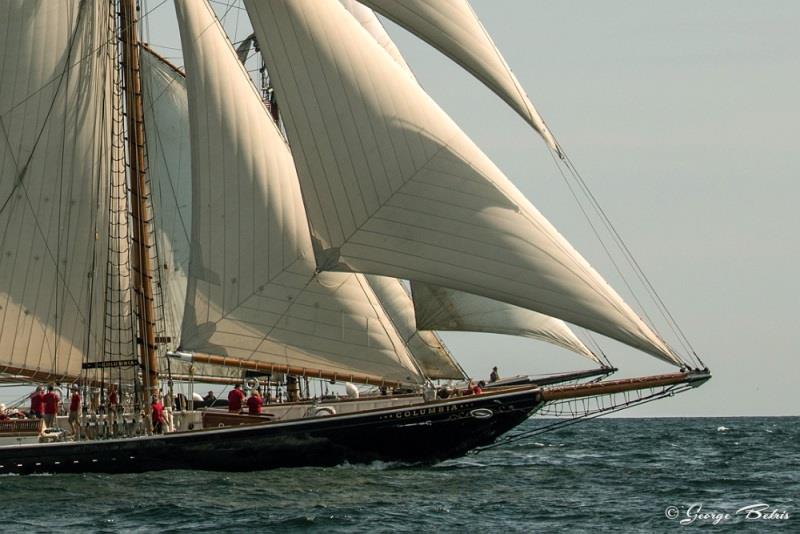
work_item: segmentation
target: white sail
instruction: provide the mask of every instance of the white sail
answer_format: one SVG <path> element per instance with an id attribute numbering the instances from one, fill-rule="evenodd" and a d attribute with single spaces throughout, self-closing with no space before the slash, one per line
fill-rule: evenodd
<path id="1" fill-rule="evenodd" d="M 169 339 L 167 349 L 175 349 L 179 339 L 186 299 L 190 253 L 191 209 L 191 161 L 188 102 L 184 74 L 148 49 L 144 47 L 140 56 L 143 106 L 146 129 L 146 150 L 153 205 L 156 216 L 153 220 L 158 251 L 164 321 L 164 336 Z M 195 363 L 190 364 L 175 358 L 161 364 L 162 373 L 168 369 L 174 374 L 223 377 L 241 377 L 242 373 L 240 369 Z"/>
<path id="2" fill-rule="evenodd" d="M 426 330 L 465 331 L 505 334 L 526 337 L 548 342 L 570 350 L 602 365 L 600 361 L 575 335 L 563 321 L 536 312 L 483 297 L 419 282 L 411 282 L 417 329 Z"/>
<path id="3" fill-rule="evenodd" d="M 192 155 L 192 238 L 186 308 L 183 319 L 181 346 L 186 350 L 337 373 L 343 376 L 355 373 L 406 383 L 418 383 L 422 380 L 405 346 L 361 274 L 315 273 L 314 255 L 294 163 L 288 149 L 206 2 L 176 1 L 187 75 Z"/>
<path id="4" fill-rule="evenodd" d="M 412 300 L 399 280 L 382 276 L 368 275 L 366 277 L 375 293 L 400 334 L 405 341 L 411 353 L 427 377 L 434 379 L 462 379 L 466 377 L 438 336 L 433 332 L 417 330 Z"/>
<path id="5" fill-rule="evenodd" d="M 599 363 L 597 357 L 580 341 L 563 321 L 502 302 L 471 294 L 425 284 L 413 293 L 413 302 L 407 301 L 409 308 L 403 315 L 414 321 L 414 310 L 416 310 L 416 326 L 422 330 L 451 330 L 496 333 L 523 336 L 547 341 L 564 347 Z M 405 70 L 411 74 L 410 68 L 399 50 L 389 36 L 372 10 L 356 0 L 339 0 L 342 4 L 386 52 Z M 387 7 L 399 11 L 412 7 L 394 3 Z M 396 299 L 398 305 L 403 301 Z M 426 4 L 426 9 L 433 7 Z"/>
<path id="6" fill-rule="evenodd" d="M 550 315 L 606 335 L 679 366 L 681 361 L 415 82 L 383 51 L 338 2 L 309 0 L 261 2 L 245 1 L 274 83 L 282 99 L 285 124 L 294 155 L 315 240 L 317 264 L 320 269 L 371 273 L 426 282 L 488 297 Z"/>
<path id="7" fill-rule="evenodd" d="M 158 248 L 163 300 L 166 336 L 176 339 L 179 335 L 185 306 L 190 252 L 192 184 L 188 102 L 184 75 L 157 57 L 145 48 L 140 55 L 144 116 L 146 127 L 146 149 L 154 210 L 157 215 L 154 219 L 155 233 Z"/>
<path id="8" fill-rule="evenodd" d="M 399 65 L 411 75 L 411 70 L 401 53 L 386 31 L 378 18 L 372 10 L 361 3 L 357 0 L 339 0 L 345 8 L 391 57 Z"/>
<path id="9" fill-rule="evenodd" d="M 104 312 L 108 243 L 108 225 L 112 103 L 111 94 L 114 43 L 108 2 L 32 1 L 4 1 L 0 7 L 0 192 L 0 373 L 16 368 L 32 373 L 78 376 L 83 361 L 102 356 L 104 341 Z"/>
<path id="10" fill-rule="evenodd" d="M 467 70 L 499 96 L 541 135 L 549 147 L 558 151 L 556 142 L 515 76 L 472 9 L 467 0 L 358 0 L 413 33 L 439 50 Z"/>

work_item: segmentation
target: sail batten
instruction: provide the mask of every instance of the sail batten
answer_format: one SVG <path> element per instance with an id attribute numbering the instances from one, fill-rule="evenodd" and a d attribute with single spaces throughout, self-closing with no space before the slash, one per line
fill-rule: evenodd
<path id="1" fill-rule="evenodd" d="M 317 247 L 317 262 L 322 269 L 378 274 L 443 286 L 519 306 L 584 327 L 626 343 L 670 363 L 681 365 L 681 361 L 456 125 L 338 2 L 278 1 L 265 3 L 245 1 L 278 94 L 282 95 L 284 117 Z M 453 193 L 442 198 L 449 187 Z"/>
<path id="2" fill-rule="evenodd" d="M 181 331 L 181 349 L 256 363 L 262 367 L 281 365 L 314 369 L 344 375 L 382 376 L 397 383 L 418 383 L 423 381 L 407 349 L 361 275 L 346 273 L 317 273 L 310 233 L 292 156 L 207 3 L 177 1 L 177 9 L 187 75 L 188 104 L 191 139 L 191 237 L 186 298 Z"/>

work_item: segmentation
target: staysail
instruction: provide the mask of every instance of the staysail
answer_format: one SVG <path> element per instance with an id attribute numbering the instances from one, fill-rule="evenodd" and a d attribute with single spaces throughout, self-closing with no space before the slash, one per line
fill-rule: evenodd
<path id="1" fill-rule="evenodd" d="M 0 19 L 0 208 L 0 372 L 14 372 L 41 379 L 79 376 L 83 362 L 102 356 L 104 345 L 104 311 L 108 248 L 109 179 L 112 155 L 112 121 L 113 37 L 108 2 L 47 1 L 4 2 Z"/>
<path id="2" fill-rule="evenodd" d="M 412 300 L 399 280 L 381 276 L 367 275 L 366 278 L 412 354 L 422 369 L 426 376 L 432 379 L 462 379 L 466 376 L 437 335 L 433 332 L 417 330 Z"/>
<path id="3" fill-rule="evenodd" d="M 467 0 L 402 0 L 358 0 L 416 35 L 462 66 L 493 91 L 530 124 L 542 137 L 551 149 L 558 151 L 556 141 L 513 73 L 472 9 Z"/>
<path id="4" fill-rule="evenodd" d="M 192 237 L 186 307 L 183 319 L 181 343 L 183 350 L 338 373 L 344 377 L 354 372 L 404 383 L 418 383 L 423 381 L 403 344 L 363 276 L 343 273 L 315 273 L 314 253 L 292 156 L 206 2 L 176 1 L 187 75 L 192 152 Z"/>
<path id="5" fill-rule="evenodd" d="M 372 273 L 440 285 L 528 308 L 596 331 L 679 366 L 681 361 L 416 83 L 403 71 L 336 1 L 253 2 L 245 1 L 273 80 L 283 99 L 284 118 L 316 243 L 318 269 Z"/>
<path id="6" fill-rule="evenodd" d="M 602 365 L 597 356 L 588 349 L 562 321 L 527 309 L 513 306 L 487 298 L 420 282 L 411 282 L 417 329 L 424 330 L 463 331 L 495 333 L 526 337 L 551 343 L 572 351 Z"/>

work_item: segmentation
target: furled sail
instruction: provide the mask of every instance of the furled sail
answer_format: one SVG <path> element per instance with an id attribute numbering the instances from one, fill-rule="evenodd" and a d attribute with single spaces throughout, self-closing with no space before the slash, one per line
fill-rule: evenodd
<path id="1" fill-rule="evenodd" d="M 305 0 L 261 2 L 245 1 L 274 83 L 283 100 L 284 118 L 314 235 L 318 269 L 371 273 L 425 282 L 483 296 L 556 317 L 606 335 L 679 366 L 681 361 L 456 125 L 351 17 L 338 2 Z"/>
<path id="2" fill-rule="evenodd" d="M 413 33 L 439 50 L 467 70 L 499 96 L 540 134 L 551 149 L 558 151 L 554 138 L 476 15 L 467 0 L 402 0 L 358 0 Z"/>
<path id="3" fill-rule="evenodd" d="M 108 2 L 34 1 L 4 1 L 0 7 L 0 197 L 0 372 L 16 372 L 41 379 L 80 375 L 82 362 L 102 356 L 104 343 L 104 311 L 108 248 L 109 179 L 112 148 L 112 122 L 113 36 Z"/>
<path id="4" fill-rule="evenodd" d="M 404 345 L 363 276 L 340 273 L 315 273 L 314 255 L 294 163 L 288 149 L 206 2 L 176 1 L 187 75 L 192 157 L 192 236 L 186 308 L 183 319 L 181 343 L 183 349 L 270 364 L 285 365 L 341 374 L 342 378 L 354 373 L 410 384 L 423 381 Z"/>
<path id="5" fill-rule="evenodd" d="M 399 333 L 405 341 L 412 355 L 420 366 L 426 376 L 432 379 L 462 379 L 466 376 L 437 335 L 433 332 L 417 330 L 414 312 L 414 306 L 409 295 L 399 280 L 382 276 L 366 275 L 367 279 Z"/>
<path id="6" fill-rule="evenodd" d="M 417 329 L 426 330 L 465 331 L 495 333 L 521 336 L 548 342 L 563 347 L 602 365 L 600 361 L 575 335 L 563 321 L 533 311 L 483 297 L 419 282 L 411 282 Z"/>

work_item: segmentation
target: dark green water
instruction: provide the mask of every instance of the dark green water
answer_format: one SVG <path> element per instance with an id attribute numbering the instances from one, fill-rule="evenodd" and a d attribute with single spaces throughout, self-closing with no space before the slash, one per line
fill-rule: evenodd
<path id="1" fill-rule="evenodd" d="M 14 532 L 213 532 L 217 531 L 418 532 L 680 532 L 700 529 L 706 532 L 800 532 L 800 418 L 601 419 L 431 467 L 377 465 L 268 471 L 243 474 L 175 471 L 135 475 L 0 476 L 0 530 Z M 740 508 L 762 503 L 777 511 L 789 514 L 789 519 L 747 519 Z M 722 514 L 718 524 L 713 524 L 713 516 L 701 515 L 685 526 L 679 521 L 691 519 L 690 505 L 701 505 L 700 514 Z M 677 506 L 677 519 L 666 518 L 667 506 Z M 521 426 L 522 430 L 537 424 L 536 418 Z"/>

